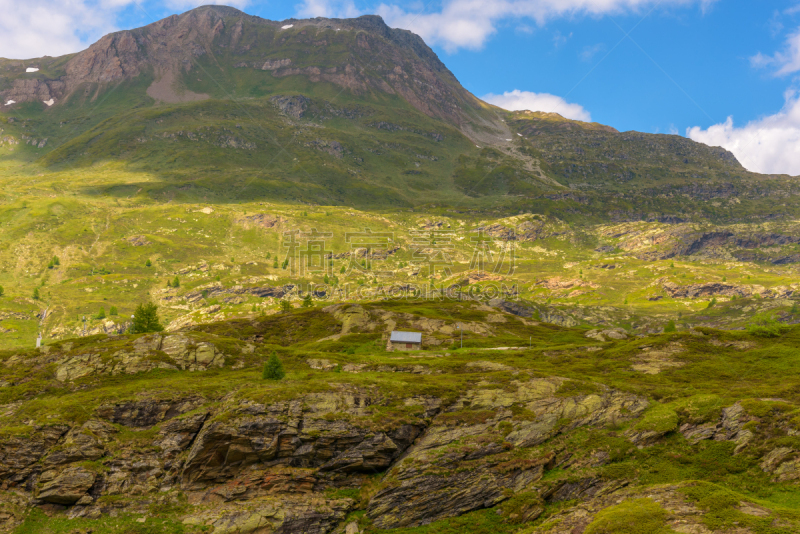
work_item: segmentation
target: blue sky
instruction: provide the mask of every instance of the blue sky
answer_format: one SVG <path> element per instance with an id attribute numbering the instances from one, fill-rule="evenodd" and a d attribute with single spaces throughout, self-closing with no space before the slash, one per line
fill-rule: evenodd
<path id="1" fill-rule="evenodd" d="M 800 174 L 800 104 L 794 88 L 800 87 L 800 0 L 746 2 L 737 0 L 435 0 L 426 3 L 361 0 L 316 0 L 276 1 L 232 0 L 229 4 L 257 16 L 277 20 L 300 16 L 350 16 L 380 12 L 391 26 L 408 28 L 423 36 L 468 90 L 507 108 L 539 108 L 575 118 L 600 122 L 622 130 L 678 134 L 733 150 L 746 167 L 761 172 Z M 200 4 L 191 0 L 72 0 L 67 4 L 50 0 L 32 0 L 24 4 L 29 11 L 51 12 L 46 21 L 31 16 L 10 0 L 0 0 L 6 22 L 0 21 L 0 57 L 29 57 L 45 54 L 54 55 L 79 50 L 108 30 L 136 27 Z"/>

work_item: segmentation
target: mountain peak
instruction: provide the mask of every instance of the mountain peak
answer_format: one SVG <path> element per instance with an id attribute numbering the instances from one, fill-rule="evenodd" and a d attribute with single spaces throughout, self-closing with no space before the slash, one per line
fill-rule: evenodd
<path id="1" fill-rule="evenodd" d="M 46 69 L 32 77 L 20 70 L 10 89 L 0 93 L 0 97 L 17 102 L 53 101 L 58 105 L 81 88 L 87 94 L 97 94 L 109 85 L 143 76 L 152 76 L 162 87 L 155 93 L 147 91 L 154 98 L 168 102 L 184 101 L 168 96 L 184 90 L 185 77 L 204 61 L 209 60 L 207 68 L 268 70 L 275 78 L 302 76 L 314 83 L 325 82 L 337 85 L 355 94 L 386 93 L 399 96 L 427 115 L 460 124 L 470 110 L 480 109 L 480 102 L 463 88 L 452 74 L 420 37 L 406 30 L 390 28 L 379 15 L 367 15 L 351 19 L 314 18 L 273 21 L 249 15 L 233 7 L 210 5 L 196 8 L 179 15 L 173 15 L 143 27 L 116 32 L 105 36 L 85 50 L 71 57 L 56 70 Z"/>

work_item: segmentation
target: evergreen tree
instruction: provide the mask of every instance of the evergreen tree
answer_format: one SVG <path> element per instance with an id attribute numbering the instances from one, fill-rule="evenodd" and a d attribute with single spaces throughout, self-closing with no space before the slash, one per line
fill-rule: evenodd
<path id="1" fill-rule="evenodd" d="M 180 287 L 180 282 L 178 276 L 176 276 L 172 282 L 172 286 L 173 288 L 177 288 Z"/>
<path id="2" fill-rule="evenodd" d="M 309 293 L 303 298 L 302 307 L 305 308 L 309 308 L 313 306 L 313 303 L 311 294 Z"/>
<path id="3" fill-rule="evenodd" d="M 105 309 L 103 308 L 101 308 L 95 318 L 99 320 L 105 319 L 106 317 Z"/>
<path id="4" fill-rule="evenodd" d="M 152 263 L 150 259 L 147 259 L 145 263 L 146 268 L 147 267 L 151 267 L 152 265 Z"/>
<path id="5" fill-rule="evenodd" d="M 35 300 L 39 300 L 40 298 L 40 294 L 39 289 L 38 287 L 34 289 L 33 294 L 33 299 Z"/>
<path id="6" fill-rule="evenodd" d="M 141 304 L 136 308 L 133 319 L 133 323 L 130 330 L 132 334 L 159 332 L 163 330 L 163 326 L 160 324 L 157 311 L 158 307 L 153 303 Z"/>
<path id="7" fill-rule="evenodd" d="M 676 330 L 676 326 L 674 321 L 670 320 L 667 324 L 664 329 L 664 332 L 667 333 L 675 332 Z"/>
<path id="8" fill-rule="evenodd" d="M 111 316 L 116 316 L 118 315 L 118 311 L 116 307 L 115 306 L 111 306 L 109 314 Z"/>
<path id="9" fill-rule="evenodd" d="M 52 259 L 52 262 L 54 266 L 58 266 L 60 265 L 60 261 L 58 257 L 56 256 L 55 255 Z"/>
<path id="10" fill-rule="evenodd" d="M 278 358 L 276 352 L 273 351 L 268 361 L 264 365 L 262 372 L 262 379 L 269 380 L 281 380 L 286 376 L 281 362 Z"/>
<path id="11" fill-rule="evenodd" d="M 292 306 L 290 302 L 286 300 L 282 300 L 280 303 L 280 308 L 282 312 L 287 312 L 291 310 Z"/>
<path id="12" fill-rule="evenodd" d="M 0 287 L 0 296 L 1 298 L 4 294 L 4 289 L 1 285 Z"/>

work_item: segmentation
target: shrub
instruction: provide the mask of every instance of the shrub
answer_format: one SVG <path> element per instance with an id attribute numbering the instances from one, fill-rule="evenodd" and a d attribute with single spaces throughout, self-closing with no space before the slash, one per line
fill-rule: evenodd
<path id="1" fill-rule="evenodd" d="M 174 288 L 176 288 L 180 287 L 180 282 L 178 276 L 177 276 L 173 279 L 172 283 L 172 287 Z"/>
<path id="2" fill-rule="evenodd" d="M 0 287 L 0 296 L 1 298 L 4 294 L 4 289 L 1 285 Z"/>
<path id="3" fill-rule="evenodd" d="M 709 309 L 713 307 L 717 304 L 717 301 L 715 297 L 708 302 L 707 309 Z"/>
<path id="4" fill-rule="evenodd" d="M 290 302 L 286 300 L 282 300 L 280 303 L 280 308 L 282 312 L 287 312 L 291 310 L 292 306 Z"/>
<path id="5" fill-rule="evenodd" d="M 762 313 L 763 314 L 758 314 L 753 317 L 747 328 L 748 333 L 760 337 L 777 337 L 787 331 L 790 327 L 779 322 L 772 314 Z"/>
<path id="6" fill-rule="evenodd" d="M 153 303 L 147 303 L 145 304 L 140 304 L 136 309 L 134 313 L 133 322 L 130 331 L 133 334 L 157 332 L 163 331 L 163 327 L 160 323 L 159 317 L 157 312 L 158 306 Z"/>
<path id="7" fill-rule="evenodd" d="M 39 300 L 40 298 L 40 294 L 39 289 L 38 287 L 34 289 L 33 294 L 32 296 L 34 300 Z"/>
<path id="8" fill-rule="evenodd" d="M 269 380 L 282 380 L 285 376 L 285 372 L 281 363 L 277 356 L 276 352 L 273 351 L 268 361 L 264 365 L 262 373 L 262 379 Z"/>
<path id="9" fill-rule="evenodd" d="M 675 332 L 676 330 L 676 326 L 674 321 L 670 320 L 664 328 L 664 332 L 667 333 Z"/>
<path id="10" fill-rule="evenodd" d="M 106 317 L 105 309 L 103 308 L 101 308 L 95 317 L 95 319 L 100 320 L 105 319 Z"/>
<path id="11" fill-rule="evenodd" d="M 118 311 L 116 307 L 114 306 L 113 305 L 110 309 L 109 315 L 112 316 L 116 316 L 118 315 Z"/>
<path id="12" fill-rule="evenodd" d="M 312 299 L 311 294 L 307 294 L 303 299 L 302 306 L 304 308 L 309 308 L 313 306 L 313 302 Z"/>
<path id="13" fill-rule="evenodd" d="M 151 267 L 152 265 L 152 263 L 150 259 L 147 259 L 145 263 L 146 268 L 147 267 Z"/>
<path id="14" fill-rule="evenodd" d="M 586 534 L 665 534 L 673 531 L 666 526 L 667 512 L 651 499 L 644 498 L 642 499 L 628 500 L 600 511 L 596 514 L 595 518 L 585 531 Z"/>

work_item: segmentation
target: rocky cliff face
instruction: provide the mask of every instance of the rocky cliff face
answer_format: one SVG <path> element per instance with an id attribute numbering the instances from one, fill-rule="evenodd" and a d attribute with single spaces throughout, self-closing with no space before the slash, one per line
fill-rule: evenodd
<path id="1" fill-rule="evenodd" d="M 302 76 L 313 82 L 330 82 L 358 94 L 376 91 L 400 96 L 424 114 L 457 123 L 466 120 L 469 112 L 480 107 L 479 101 L 466 91 L 422 39 L 408 31 L 389 28 L 379 16 L 366 16 L 355 19 L 318 19 L 275 22 L 248 15 L 233 8 L 208 6 L 169 17 L 144 27 L 110 34 L 68 60 L 63 69 L 63 75 L 53 79 L 38 75 L 18 75 L 10 88 L 0 93 L 3 102 L 59 101 L 83 87 L 90 91 L 146 74 L 170 81 L 165 91 L 171 91 L 182 75 L 197 69 L 197 59 L 207 55 L 222 63 L 232 62 L 238 67 L 271 71 L 275 78 Z M 171 101 L 160 91 L 154 97 Z M 342 46 L 349 50 L 345 56 L 340 53 Z M 309 49 L 298 54 L 297 47 Z M 338 50 L 328 53 L 329 46 Z"/>
<path id="2" fill-rule="evenodd" d="M 303 348 L 280 348 L 266 328 L 286 329 L 286 321 L 237 322 L 156 335 L 85 338 L 15 355 L 0 353 L 0 394 L 13 401 L 0 405 L 0 529 L 8 533 L 39 513 L 76 520 L 75 526 L 127 518 L 173 520 L 188 532 L 227 533 L 357 533 L 422 527 L 489 517 L 501 532 L 588 532 L 624 503 L 632 502 L 637 510 L 657 501 L 652 516 L 678 531 L 721 534 L 732 530 L 700 527 L 711 515 L 693 492 L 707 484 L 727 493 L 725 503 L 787 525 L 784 534 L 797 526 L 793 516 L 740 503 L 723 484 L 761 484 L 761 488 L 793 489 L 800 480 L 800 453 L 797 445 L 799 404 L 776 398 L 732 398 L 686 390 L 686 384 L 726 389 L 696 370 L 728 368 L 743 360 L 763 376 L 760 381 L 735 382 L 741 389 L 779 381 L 781 395 L 793 398 L 795 385 L 769 366 L 788 350 L 778 344 L 772 358 L 765 358 L 767 344 L 744 335 L 714 331 L 632 338 L 618 329 L 586 332 L 536 326 L 524 307 L 502 306 L 490 314 L 493 328 L 512 329 L 515 322 L 529 327 L 533 338 L 558 339 L 542 349 L 439 351 L 384 353 L 374 332 L 382 323 L 432 325 L 438 320 L 410 317 L 369 306 L 336 305 L 313 317 L 323 325 Z M 267 352 L 279 349 L 292 375 L 279 383 L 260 379 L 260 368 Z M 317 351 L 366 335 L 372 352 L 359 356 Z M 584 374 L 591 380 L 562 378 L 541 369 L 557 369 Z M 334 316 L 341 333 L 331 336 L 323 317 Z M 207 331 L 213 329 L 238 336 L 224 337 Z M 604 386 L 599 377 L 617 383 L 615 387 Z M 90 373 L 64 373 L 85 367 Z M 55 400 L 42 391 L 57 391 Z"/>

